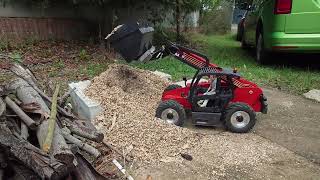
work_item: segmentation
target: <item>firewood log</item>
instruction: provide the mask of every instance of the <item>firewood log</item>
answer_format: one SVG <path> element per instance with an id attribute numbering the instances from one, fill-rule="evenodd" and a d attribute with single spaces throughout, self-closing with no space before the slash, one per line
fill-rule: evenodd
<path id="1" fill-rule="evenodd" d="M 8 156 L 13 156 L 23 163 L 25 165 L 29 167 L 39 176 L 43 179 L 59 179 L 64 176 L 68 174 L 68 172 L 72 170 L 73 166 L 68 166 L 56 160 L 51 158 L 42 151 L 31 144 L 27 140 L 20 139 L 13 135 L 8 128 L 4 125 L 0 125 L 0 147 L 6 150 Z"/>
<path id="2" fill-rule="evenodd" d="M 46 104 L 41 97 L 28 83 L 21 79 L 18 79 L 12 83 L 11 84 L 10 89 L 16 89 L 16 92 L 17 96 L 24 104 L 35 103 L 39 104 L 40 107 L 42 112 L 46 113 L 46 115 L 50 114 L 50 111 Z M 67 164 L 72 164 L 74 159 L 74 156 L 65 141 L 65 140 L 61 134 L 60 129 L 56 123 L 55 127 L 53 140 L 50 153 L 53 157 Z M 37 137 L 41 148 L 43 148 L 43 146 L 46 136 L 48 129 L 49 124 L 47 119 L 44 119 L 38 127 L 37 132 Z M 40 121 L 40 119 L 39 119 L 35 121 Z"/>
<path id="3" fill-rule="evenodd" d="M 32 170 L 16 160 L 11 160 L 10 162 L 10 166 L 13 170 L 15 173 L 14 177 L 11 179 L 22 180 L 41 180 L 41 178 L 34 172 Z"/>
<path id="4" fill-rule="evenodd" d="M 0 119 L 3 115 L 4 116 L 5 111 L 6 109 L 6 105 L 1 97 L 0 98 Z"/>
<path id="5" fill-rule="evenodd" d="M 72 143 L 76 145 L 81 149 L 92 155 L 96 158 L 98 158 L 101 154 L 97 149 L 83 142 L 70 134 L 70 131 L 68 129 L 64 128 L 61 132 L 65 139 Z"/>
<path id="6" fill-rule="evenodd" d="M 15 112 L 24 123 L 31 129 L 35 130 L 37 127 L 36 122 L 32 119 L 26 114 L 24 112 L 18 105 L 16 105 L 14 101 L 13 101 L 7 96 L 5 99 L 6 105 L 7 103 L 8 107 L 10 107 L 11 110 Z"/>
<path id="7" fill-rule="evenodd" d="M 21 128 L 20 129 L 21 133 L 21 137 L 25 140 L 27 140 L 29 136 L 29 131 L 27 125 L 23 122 L 21 122 Z"/>
<path id="8" fill-rule="evenodd" d="M 87 126 L 82 124 L 81 121 L 76 120 L 72 122 L 67 119 L 64 119 L 65 124 L 72 133 L 84 138 L 100 143 L 102 142 L 104 138 L 104 134 L 100 132 L 99 132 L 94 128 L 90 127 L 92 126 Z"/>
<path id="9" fill-rule="evenodd" d="M 74 171 L 73 174 L 77 180 L 89 180 L 87 179 L 94 180 L 108 180 L 108 179 L 99 174 L 92 166 L 89 162 L 78 153 L 75 155 L 78 162 L 78 166 L 77 167 Z"/>
<path id="10" fill-rule="evenodd" d="M 70 97 L 71 93 L 75 91 L 77 89 L 75 88 L 74 88 L 70 90 L 65 93 L 58 101 L 60 106 L 63 107 L 65 104 L 68 98 Z"/>
<path id="11" fill-rule="evenodd" d="M 35 81 L 36 81 L 36 79 L 35 77 L 31 77 L 33 76 L 30 70 L 27 70 L 25 69 L 21 66 L 17 64 L 14 64 L 10 69 L 11 73 L 12 72 L 20 78 L 27 82 L 31 87 L 33 87 L 36 92 L 47 101 L 50 103 L 52 103 L 52 102 L 51 98 L 46 95 L 42 90 L 40 90 Z M 59 112 L 65 116 L 72 118 L 76 118 L 75 117 L 74 115 L 67 112 L 62 108 L 59 106 L 57 106 Z"/>

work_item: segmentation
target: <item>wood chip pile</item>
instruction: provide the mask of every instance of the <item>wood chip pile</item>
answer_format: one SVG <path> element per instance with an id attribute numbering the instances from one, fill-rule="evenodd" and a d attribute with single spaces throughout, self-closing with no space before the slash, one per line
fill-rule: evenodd
<path id="1" fill-rule="evenodd" d="M 96 119 L 95 124 L 99 129 L 105 132 L 105 139 L 120 149 L 129 150 L 129 154 L 136 160 L 142 163 L 151 163 L 158 162 L 163 158 L 177 155 L 196 145 L 199 138 L 197 134 L 189 130 L 171 125 L 155 118 L 155 111 L 164 89 L 169 83 L 148 71 L 137 69 L 124 65 L 115 65 L 110 66 L 108 70 L 99 76 L 93 79 L 93 83 L 88 89 L 87 95 L 101 103 L 105 111 Z"/>

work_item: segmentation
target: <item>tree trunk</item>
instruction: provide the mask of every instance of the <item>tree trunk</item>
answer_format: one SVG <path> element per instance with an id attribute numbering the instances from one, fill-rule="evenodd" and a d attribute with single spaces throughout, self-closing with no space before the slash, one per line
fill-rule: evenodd
<path id="1" fill-rule="evenodd" d="M 181 38 L 180 34 L 181 30 L 181 9 L 179 0 L 176 0 L 176 41 L 179 42 L 180 42 Z"/>
<path id="2" fill-rule="evenodd" d="M 39 94 L 31 87 L 30 87 L 28 83 L 21 79 L 17 80 L 11 84 L 11 89 L 16 89 L 17 97 L 25 104 L 33 103 L 35 102 L 40 105 L 41 109 L 42 112 L 46 114 L 47 117 L 49 113 L 50 115 L 50 111 L 49 109 Z M 50 152 L 51 155 L 57 159 L 67 164 L 71 164 L 73 163 L 74 157 L 72 153 L 61 134 L 60 129 L 56 123 L 55 126 L 53 141 L 52 144 L 52 149 Z M 42 121 L 37 130 L 37 137 L 41 148 L 42 150 L 43 146 L 46 136 L 48 129 L 49 124 L 47 119 L 46 119 Z M 37 121 L 41 121 L 40 117 L 39 119 L 38 117 Z"/>
<path id="3" fill-rule="evenodd" d="M 0 146 L 5 149 L 11 155 L 18 159 L 24 164 L 29 167 L 37 174 L 43 179 L 59 179 L 66 175 L 71 169 L 65 165 L 59 162 L 54 159 L 50 159 L 50 157 L 43 152 L 26 141 L 18 138 L 12 134 L 8 128 L 1 124 L 0 129 Z"/>

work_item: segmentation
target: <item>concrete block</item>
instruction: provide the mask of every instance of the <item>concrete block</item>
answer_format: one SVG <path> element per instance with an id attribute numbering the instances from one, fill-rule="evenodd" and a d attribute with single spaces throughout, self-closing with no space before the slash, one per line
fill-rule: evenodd
<path id="1" fill-rule="evenodd" d="M 91 81 L 87 80 L 89 81 L 83 81 L 76 83 L 71 83 L 69 84 L 69 88 L 70 90 L 75 88 L 75 89 L 71 94 L 71 101 L 73 108 L 74 113 L 75 113 L 81 118 L 86 119 L 91 121 L 91 120 L 95 119 L 97 115 L 98 115 L 102 112 L 102 108 L 99 103 L 95 102 L 85 95 L 85 90 L 90 86 L 91 82 Z"/>
<path id="2" fill-rule="evenodd" d="M 154 71 L 153 74 L 157 75 L 162 78 L 166 80 L 171 81 L 172 80 L 172 76 L 169 74 L 164 73 L 159 71 Z"/>
<path id="3" fill-rule="evenodd" d="M 307 93 L 306 93 L 302 95 L 308 99 L 315 100 L 318 102 L 320 102 L 320 90 L 314 89 L 312 90 Z"/>

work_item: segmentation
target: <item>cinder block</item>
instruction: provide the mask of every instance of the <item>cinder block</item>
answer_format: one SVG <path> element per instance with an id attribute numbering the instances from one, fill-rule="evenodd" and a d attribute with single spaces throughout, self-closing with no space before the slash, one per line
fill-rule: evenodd
<path id="1" fill-rule="evenodd" d="M 71 101 L 73 108 L 74 113 L 75 113 L 81 118 L 86 119 L 91 121 L 91 120 L 95 119 L 97 115 L 98 115 L 102 112 L 102 108 L 100 104 L 92 100 L 88 97 L 85 94 L 85 90 L 90 86 L 91 82 L 91 81 L 87 80 L 89 81 L 83 81 L 76 83 L 70 83 L 69 85 L 69 89 L 71 90 L 75 88 L 75 89 L 71 94 Z"/>

